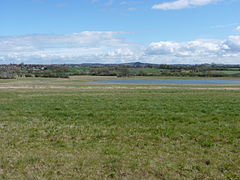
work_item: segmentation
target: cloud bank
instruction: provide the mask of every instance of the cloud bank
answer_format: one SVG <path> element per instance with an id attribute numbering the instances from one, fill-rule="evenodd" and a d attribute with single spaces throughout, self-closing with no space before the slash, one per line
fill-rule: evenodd
<path id="1" fill-rule="evenodd" d="M 145 52 L 148 56 L 165 57 L 170 57 L 177 60 L 178 64 L 180 62 L 179 59 L 186 62 L 186 61 L 191 64 L 198 63 L 196 64 L 203 63 L 209 63 L 213 62 L 218 63 L 227 63 L 240 64 L 240 36 L 230 36 L 225 40 L 220 40 L 202 39 L 193 41 L 185 42 L 178 42 L 166 41 L 154 42 L 149 45 Z"/>
<path id="2" fill-rule="evenodd" d="M 175 0 L 177 1 L 163 3 L 157 4 L 152 7 L 153 9 L 166 10 L 172 10 L 188 8 L 193 8 L 195 7 L 207 5 L 218 1 L 220 0 Z"/>
<path id="3" fill-rule="evenodd" d="M 226 40 L 212 39 L 200 39 L 186 42 L 160 41 L 152 42 L 148 45 L 142 45 L 129 42 L 122 37 L 127 33 L 125 32 L 113 32 L 86 31 L 77 33 L 56 35 L 36 35 L 14 36 L 4 36 L 0 37 L 0 64 L 17 63 L 47 64 L 66 63 L 121 63 L 137 61 L 153 63 L 186 64 L 217 63 L 221 63 L 240 64 L 240 36 L 229 36 Z"/>
<path id="4" fill-rule="evenodd" d="M 17 63 L 21 62 L 30 63 L 72 63 L 95 62 L 102 62 L 103 58 L 109 61 L 113 61 L 113 63 L 117 63 L 119 59 L 127 59 L 128 56 L 131 55 L 131 51 L 128 47 L 131 45 L 118 36 L 126 33 L 124 32 L 109 32 L 87 31 L 78 33 L 57 35 L 32 35 L 18 36 L 0 37 L 0 63 L 6 63 L 13 62 Z M 117 56 L 118 60 L 114 57 Z M 132 44 L 131 48 L 134 48 Z"/>

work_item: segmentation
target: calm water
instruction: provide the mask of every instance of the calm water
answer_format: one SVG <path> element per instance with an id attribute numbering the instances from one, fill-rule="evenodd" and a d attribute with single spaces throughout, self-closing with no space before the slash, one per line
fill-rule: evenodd
<path id="1" fill-rule="evenodd" d="M 231 84 L 235 84 L 233 85 L 239 84 L 240 86 L 240 80 L 204 80 L 186 79 L 150 79 L 146 79 L 142 80 L 117 80 L 99 81 L 91 81 L 91 83 L 103 83 L 126 84 L 224 84 L 222 85 Z"/>

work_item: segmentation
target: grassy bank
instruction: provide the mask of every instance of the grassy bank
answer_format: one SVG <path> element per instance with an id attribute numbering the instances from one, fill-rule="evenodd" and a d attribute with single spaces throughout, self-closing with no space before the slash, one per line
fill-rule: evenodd
<path id="1" fill-rule="evenodd" d="M 148 85 L 100 85 L 85 83 L 90 80 L 103 79 L 99 77 L 76 77 L 68 80 L 46 79 L 25 79 L 9 81 L 1 80 L 0 87 L 5 87 L 0 90 L 0 179 L 104 179 L 108 178 L 123 179 L 240 179 L 240 170 L 240 105 L 240 90 L 226 90 L 190 89 L 181 87 L 164 89 L 144 88 Z M 128 87 L 140 87 L 137 89 Z M 115 88 L 120 86 L 126 88 Z"/>

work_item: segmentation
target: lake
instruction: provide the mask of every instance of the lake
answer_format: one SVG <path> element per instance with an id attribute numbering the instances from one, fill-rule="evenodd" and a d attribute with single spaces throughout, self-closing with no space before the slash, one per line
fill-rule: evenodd
<path id="1" fill-rule="evenodd" d="M 102 83 L 119 84 L 207 84 L 232 85 L 240 85 L 240 80 L 206 80 L 188 79 L 139 79 L 137 80 L 115 80 L 97 81 L 91 81 L 91 83 Z"/>

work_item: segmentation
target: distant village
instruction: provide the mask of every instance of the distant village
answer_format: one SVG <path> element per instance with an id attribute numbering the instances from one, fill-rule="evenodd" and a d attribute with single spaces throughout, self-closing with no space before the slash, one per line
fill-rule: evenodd
<path id="1" fill-rule="evenodd" d="M 11 79 L 27 77 L 34 77 L 57 78 L 68 78 L 71 76 L 83 75 L 98 76 L 115 76 L 120 77 L 143 76 L 187 76 L 192 77 L 196 76 L 201 77 L 240 77 L 240 65 L 211 64 L 201 64 L 197 65 L 183 64 L 153 64 L 137 62 L 132 63 L 118 64 L 59 64 L 48 65 L 38 64 L 0 64 L 0 79 Z"/>

